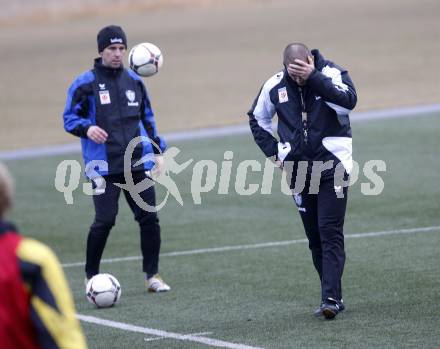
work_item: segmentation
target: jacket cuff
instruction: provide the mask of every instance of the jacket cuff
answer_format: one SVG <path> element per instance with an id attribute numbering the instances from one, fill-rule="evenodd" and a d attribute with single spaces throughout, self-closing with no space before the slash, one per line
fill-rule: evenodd
<path id="1" fill-rule="evenodd" d="M 319 74 L 320 72 L 315 68 L 309 76 L 307 80 L 308 82 L 312 82 L 318 78 L 319 78 Z"/>
<path id="2" fill-rule="evenodd" d="M 81 137 L 86 138 L 88 138 L 87 134 L 88 130 L 92 125 L 90 124 L 82 128 L 81 135 Z"/>

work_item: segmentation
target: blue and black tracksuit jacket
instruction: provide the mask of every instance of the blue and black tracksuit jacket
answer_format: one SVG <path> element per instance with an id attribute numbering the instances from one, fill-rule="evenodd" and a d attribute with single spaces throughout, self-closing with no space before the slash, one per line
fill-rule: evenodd
<path id="1" fill-rule="evenodd" d="M 166 143 L 157 133 L 154 116 L 146 89 L 141 79 L 132 71 L 122 67 L 116 69 L 108 67 L 102 65 L 101 58 L 96 58 L 94 68 L 80 75 L 69 88 L 63 117 L 65 130 L 70 133 L 81 138 L 82 150 L 87 176 L 92 179 L 98 175 L 104 176 L 114 174 L 120 174 L 124 172 L 124 154 L 130 141 L 139 136 L 148 137 L 149 141 L 144 140 L 135 147 L 131 160 L 132 172 L 150 170 L 154 165 L 154 154 L 158 154 L 166 149 Z M 98 144 L 87 137 L 87 130 L 91 125 L 96 125 L 107 131 L 108 139 L 104 144 Z M 149 159 L 141 164 L 132 166 L 142 158 Z"/>

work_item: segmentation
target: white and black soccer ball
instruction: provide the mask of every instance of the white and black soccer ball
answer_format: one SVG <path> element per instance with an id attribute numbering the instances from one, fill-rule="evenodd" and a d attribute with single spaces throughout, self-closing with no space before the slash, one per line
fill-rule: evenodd
<path id="1" fill-rule="evenodd" d="M 117 303 L 120 298 L 121 294 L 121 287 L 119 282 L 113 275 L 104 273 L 102 274 L 98 274 L 91 278 L 88 282 L 86 288 L 86 296 L 88 301 L 93 304 L 99 308 L 104 308 L 111 307 Z"/>
<path id="2" fill-rule="evenodd" d="M 130 68 L 134 71 L 139 75 L 144 77 L 148 77 L 156 74 L 160 69 L 163 63 L 163 56 L 161 50 L 155 45 L 151 43 L 140 43 L 133 47 L 130 51 L 128 57 L 128 61 Z"/>

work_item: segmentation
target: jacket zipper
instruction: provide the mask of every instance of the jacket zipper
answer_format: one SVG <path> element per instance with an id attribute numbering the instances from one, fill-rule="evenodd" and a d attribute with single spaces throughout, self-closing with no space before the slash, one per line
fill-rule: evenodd
<path id="1" fill-rule="evenodd" d="M 305 103 L 303 95 L 303 91 L 301 87 L 299 87 L 299 91 L 301 102 L 301 106 L 302 124 L 304 140 L 305 144 L 309 143 L 308 142 L 308 130 L 307 115 Z"/>
<path id="2" fill-rule="evenodd" d="M 117 76 L 115 80 L 117 95 L 117 99 L 118 97 L 117 104 L 118 112 L 121 123 L 121 128 L 123 136 L 124 144 L 125 147 L 124 152 L 125 154 L 126 148 L 128 145 L 126 137 L 126 135 L 124 127 L 124 121 L 122 116 L 120 102 L 121 104 L 120 96 L 120 92 L 119 87 L 118 78 Z"/>

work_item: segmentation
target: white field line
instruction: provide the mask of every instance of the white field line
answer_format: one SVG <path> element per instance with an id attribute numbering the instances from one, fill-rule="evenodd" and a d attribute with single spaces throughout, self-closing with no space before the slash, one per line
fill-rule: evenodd
<path id="1" fill-rule="evenodd" d="M 249 346 L 242 344 L 233 343 L 210 338 L 196 335 L 188 335 L 171 332 L 138 326 L 120 322 L 113 321 L 85 315 L 77 314 L 77 318 L 81 321 L 98 325 L 108 327 L 119 329 L 126 331 L 151 335 L 159 337 L 179 340 L 200 343 L 215 347 L 237 349 L 264 349 L 262 348 Z"/>
<path id="2" fill-rule="evenodd" d="M 165 339 L 167 338 L 161 337 L 153 337 L 147 338 L 147 337 L 143 339 L 146 342 L 155 341 Z M 192 336 L 198 336 L 196 337 L 209 335 L 214 334 L 211 332 L 199 332 L 201 333 L 196 333 L 188 334 Z M 185 336 L 187 336 L 186 334 Z"/>
<path id="3" fill-rule="evenodd" d="M 202 336 L 210 333 L 188 334 L 182 334 L 155 329 L 144 327 L 103 319 L 96 317 L 79 314 L 76 314 L 77 318 L 84 322 L 131 332 L 155 336 L 155 338 L 144 338 L 146 342 L 162 339 L 172 339 L 199 343 L 215 347 L 237 349 L 265 349 L 260 347 L 254 347 L 243 344 L 228 342 Z M 292 240 L 264 243 L 249 245 L 227 246 L 223 247 L 193 250 L 173 252 L 161 254 L 161 256 L 172 256 L 189 255 L 216 252 L 251 249 L 267 247 L 292 245 L 293 244 L 306 243 L 307 239 Z M 346 239 L 374 237 L 403 234 L 422 233 L 436 231 L 440 231 L 440 226 L 431 226 L 427 227 L 423 227 L 404 229 L 382 231 L 363 233 L 352 234 L 344 235 Z M 118 258 L 102 260 L 107 263 L 121 261 L 140 259 L 140 255 L 134 257 Z M 64 267 L 82 266 L 84 263 L 63 264 Z"/>
<path id="4" fill-rule="evenodd" d="M 351 112 L 350 119 L 352 123 L 381 119 L 405 118 L 431 115 L 440 112 L 440 104 L 430 104 L 410 107 L 394 108 L 361 112 Z M 32 147 L 8 151 L 0 151 L 0 160 L 11 160 L 33 158 L 47 156 L 79 153 L 81 149 L 79 142 L 74 143 L 51 145 L 36 147 Z M 221 137 L 238 134 L 250 133 L 249 126 L 246 124 L 218 127 L 205 128 L 196 130 L 189 130 L 162 134 L 165 140 L 171 142 L 200 139 Z"/>
<path id="5" fill-rule="evenodd" d="M 271 247 L 284 246 L 297 244 L 308 243 L 308 239 L 297 239 L 295 240 L 291 240 L 270 242 L 245 245 L 227 246 L 192 250 L 169 252 L 160 254 L 160 257 L 180 256 L 189 255 L 205 254 L 228 251 L 243 250 Z M 423 227 L 403 229 L 382 231 L 351 234 L 345 235 L 345 239 L 363 238 L 385 236 L 391 235 L 408 234 L 430 232 L 440 230 L 440 226 L 431 226 L 427 227 Z M 101 264 L 106 263 L 111 263 L 129 261 L 140 260 L 142 256 L 131 256 L 126 257 L 103 259 L 101 260 Z M 62 268 L 68 268 L 84 266 L 84 262 L 75 262 L 73 263 L 66 263 L 62 264 Z"/>

